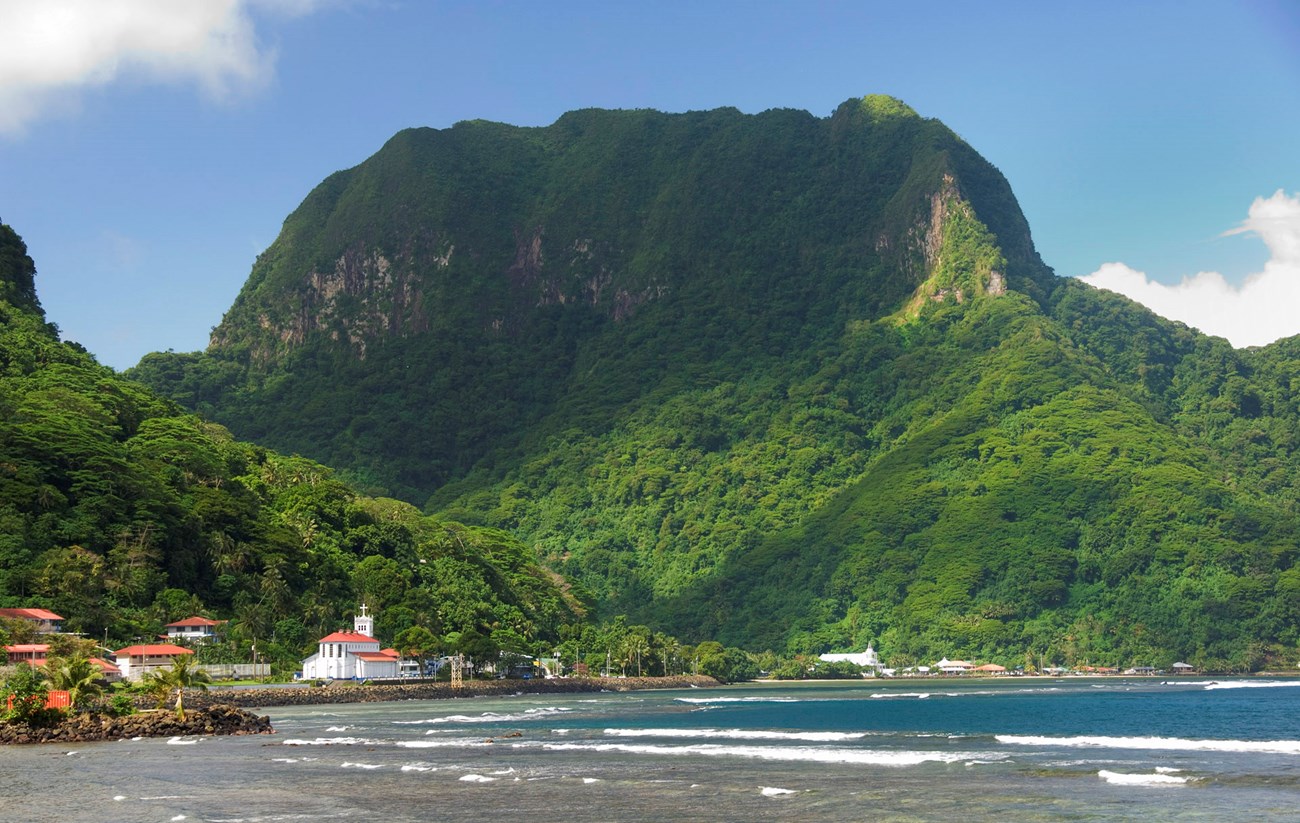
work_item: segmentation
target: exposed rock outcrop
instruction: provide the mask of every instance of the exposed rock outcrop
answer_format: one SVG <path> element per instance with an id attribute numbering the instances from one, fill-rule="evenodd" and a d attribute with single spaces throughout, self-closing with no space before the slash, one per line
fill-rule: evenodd
<path id="1" fill-rule="evenodd" d="M 0 744 L 13 744 L 86 742 L 128 739 L 139 737 L 164 737 L 198 735 L 233 735 L 270 734 L 274 732 L 269 717 L 257 715 L 238 707 L 223 702 L 188 711 L 183 721 L 170 711 L 149 711 L 123 717 L 115 717 L 90 713 L 73 715 L 57 725 L 49 727 L 33 727 L 17 723 L 0 723 Z"/>
<path id="2" fill-rule="evenodd" d="M 282 706 L 461 698 L 518 694 L 553 694 L 713 687 L 720 685 L 716 679 L 704 676 L 677 676 L 673 677 L 611 678 L 561 678 L 545 680 L 467 681 L 462 688 L 454 689 L 447 683 L 430 683 L 371 685 L 356 685 L 340 683 L 322 687 L 251 689 L 234 691 L 211 692 L 186 696 L 187 705 L 202 706 L 208 702 L 254 707 Z"/>

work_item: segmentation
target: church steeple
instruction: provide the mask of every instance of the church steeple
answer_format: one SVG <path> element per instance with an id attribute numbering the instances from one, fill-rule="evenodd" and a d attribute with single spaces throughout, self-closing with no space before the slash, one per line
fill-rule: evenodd
<path id="1" fill-rule="evenodd" d="M 373 617 L 367 614 L 367 606 L 363 603 L 360 608 L 360 614 L 354 617 L 354 629 L 356 633 L 365 635 L 369 637 L 374 637 L 374 622 Z"/>

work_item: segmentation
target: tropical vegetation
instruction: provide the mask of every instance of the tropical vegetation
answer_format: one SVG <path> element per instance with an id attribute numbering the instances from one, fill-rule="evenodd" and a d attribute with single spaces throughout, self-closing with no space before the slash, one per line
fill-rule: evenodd
<path id="1" fill-rule="evenodd" d="M 361 166 L 329 176 L 286 220 L 203 353 L 150 354 L 124 379 L 57 337 L 38 310 L 31 262 L 9 228 L 0 249 L 0 522 L 0 602 L 49 605 L 91 636 L 130 639 L 200 610 L 231 619 L 226 641 L 200 653 L 238 657 L 253 647 L 289 663 L 364 599 L 380 614 L 380 635 L 427 659 L 454 649 L 475 657 L 559 651 L 573 669 L 638 671 L 778 669 L 873 641 L 887 662 L 903 665 L 957 655 L 1015 666 L 1037 661 L 1249 670 L 1294 663 L 1300 641 L 1296 516 L 1300 508 L 1300 345 L 1295 338 L 1248 351 L 1156 317 L 1130 301 L 1058 277 L 1040 260 L 1007 180 L 954 133 L 889 97 L 849 100 L 826 119 L 795 111 L 577 111 L 533 129 L 479 121 L 400 132 Z"/>

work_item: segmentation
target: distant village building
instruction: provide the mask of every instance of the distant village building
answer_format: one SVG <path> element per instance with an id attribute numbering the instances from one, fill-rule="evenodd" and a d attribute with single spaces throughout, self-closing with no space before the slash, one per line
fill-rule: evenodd
<path id="1" fill-rule="evenodd" d="M 34 667 L 41 667 L 46 663 L 48 654 L 50 648 L 49 644 L 15 644 L 5 646 L 8 665 L 14 665 L 21 663 L 26 663 Z"/>
<path id="2" fill-rule="evenodd" d="M 150 645 L 135 645 L 115 651 L 116 663 L 123 679 L 138 681 L 146 674 L 151 671 L 170 668 L 177 656 L 193 654 L 192 650 L 172 644 L 154 644 Z"/>
<path id="3" fill-rule="evenodd" d="M 318 652 L 303 660 L 303 670 L 302 675 L 304 679 L 350 679 L 395 678 L 400 676 L 400 654 L 394 649 L 381 649 L 379 641 L 374 638 L 373 617 L 367 614 L 367 607 L 363 604 L 359 615 L 354 616 L 354 630 L 350 632 L 342 631 L 330 634 L 318 640 Z"/>
<path id="4" fill-rule="evenodd" d="M 122 672 L 120 668 L 113 663 L 100 658 L 89 658 L 89 662 L 99 668 L 102 674 L 103 678 L 111 683 L 122 679 Z"/>
<path id="5" fill-rule="evenodd" d="M 45 609 L 35 608 L 0 608 L 0 617 L 25 620 L 35 623 L 38 632 L 45 633 L 61 633 L 63 617 Z"/>
<path id="6" fill-rule="evenodd" d="M 878 656 L 870 642 L 865 651 L 858 653 L 833 653 L 820 655 L 819 660 L 826 662 L 848 662 L 863 668 L 870 668 L 879 670 L 881 666 Z"/>
<path id="7" fill-rule="evenodd" d="M 166 638 L 173 640 L 181 639 L 196 642 L 205 642 L 215 637 L 215 628 L 224 621 L 211 620 L 200 616 L 193 616 L 183 620 L 166 624 Z"/>
<path id="8" fill-rule="evenodd" d="M 963 674 L 975 668 L 969 661 L 951 660 L 944 658 L 934 664 L 934 668 L 945 674 Z"/>
<path id="9" fill-rule="evenodd" d="M 43 667 L 47 662 L 50 648 L 50 644 L 13 644 L 4 647 L 9 665 L 25 663 L 35 668 Z M 114 663 L 98 658 L 88 658 L 89 662 L 98 667 L 106 680 L 113 682 L 122 679 L 122 672 Z"/>

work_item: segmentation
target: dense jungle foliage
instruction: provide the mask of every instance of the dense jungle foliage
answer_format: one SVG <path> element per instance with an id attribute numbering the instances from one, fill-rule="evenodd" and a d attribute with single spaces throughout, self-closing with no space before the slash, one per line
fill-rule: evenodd
<path id="1" fill-rule="evenodd" d="M 361 487 L 421 504 L 437 517 L 513 532 L 591 595 L 600 614 L 627 614 L 666 631 L 790 655 L 875 646 L 894 664 L 971 656 L 1013 666 L 1027 661 L 1164 666 L 1179 658 L 1212 669 L 1251 669 L 1294 660 L 1300 638 L 1296 445 L 1300 437 L 1300 343 L 1293 339 L 1246 352 L 1157 317 L 1125 299 L 1058 278 L 1040 261 L 1007 181 L 951 131 L 886 97 L 847 101 L 828 119 L 801 113 L 576 111 L 541 129 L 478 122 L 401 132 L 362 166 L 330 176 L 286 221 L 278 241 L 262 255 L 206 353 L 149 355 L 131 375 L 248 439 L 327 462 Z"/>
<path id="2" fill-rule="evenodd" d="M 66 618 L 65 628 L 111 646 L 155 638 L 166 623 L 200 613 L 230 619 L 229 653 L 244 661 L 255 642 L 263 658 L 295 664 L 322 634 L 348 624 L 359 600 L 377 609 L 377 633 L 388 642 L 414 625 L 444 636 L 481 636 L 509 649 L 549 644 L 582 622 L 586 607 L 563 580 L 537 563 L 531 549 L 503 531 L 426 517 L 408 503 L 359 496 L 318 463 L 234 440 L 229 433 L 101 366 L 79 347 L 59 342 L 56 327 L 45 322 L 31 284 L 35 269 L 20 238 L 7 226 L 0 228 L 0 606 L 45 606 Z M 0 641 L 26 640 L 19 625 L 0 626 Z"/>

